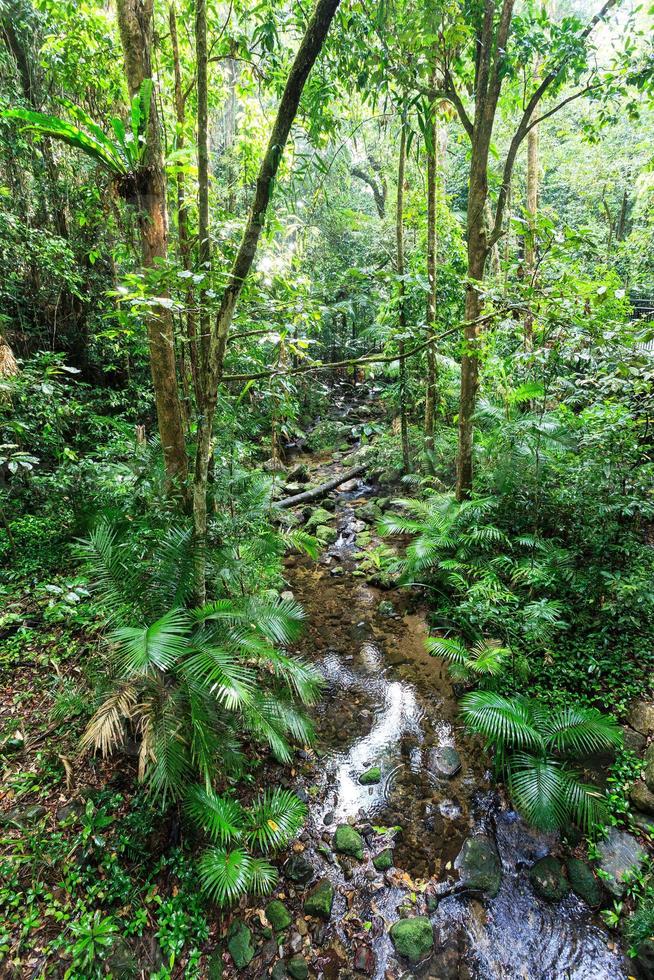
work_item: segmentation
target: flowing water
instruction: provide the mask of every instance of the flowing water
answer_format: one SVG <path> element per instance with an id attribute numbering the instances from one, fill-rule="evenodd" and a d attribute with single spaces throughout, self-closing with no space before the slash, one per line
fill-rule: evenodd
<path id="1" fill-rule="evenodd" d="M 423 642 L 426 631 L 423 615 L 406 607 L 411 597 L 378 591 L 356 575 L 356 510 L 373 492 L 362 482 L 335 496 L 339 538 L 318 564 L 299 558 L 289 562 L 289 585 L 307 612 L 308 628 L 300 650 L 318 666 L 325 680 L 325 695 L 313 713 L 318 735 L 319 761 L 306 785 L 311 791 L 309 821 L 302 843 L 319 876 L 331 878 L 337 888 L 332 920 L 310 935 L 321 978 L 361 976 L 353 967 L 365 968 L 373 978 L 477 978 L 485 980 L 617 980 L 628 976 L 624 959 L 599 921 L 574 894 L 554 905 L 539 899 L 532 890 L 525 869 L 556 846 L 556 840 L 530 830 L 500 797 L 492 782 L 480 744 L 465 737 L 457 718 L 457 703 L 443 662 L 426 655 Z M 482 830 L 495 838 L 503 867 L 502 885 L 496 899 L 479 899 L 456 893 L 453 863 L 466 837 Z M 401 906 L 429 915 L 435 927 L 436 946 L 427 963 L 409 968 L 396 959 L 387 933 Z M 354 822 L 370 846 L 363 861 L 334 858 L 328 847 L 337 823 Z M 437 776 L 435 754 L 442 746 L 456 746 L 463 766 L 452 779 Z M 394 839 L 394 868 L 384 874 L 374 871 L 370 859 L 395 832 L 381 830 L 399 825 L 403 832 Z M 370 765 L 380 765 L 383 777 L 378 785 L 362 786 L 357 777 Z M 378 606 L 381 600 L 392 600 L 397 612 L 381 616 Z M 334 464 L 313 474 L 315 480 L 334 472 Z"/>

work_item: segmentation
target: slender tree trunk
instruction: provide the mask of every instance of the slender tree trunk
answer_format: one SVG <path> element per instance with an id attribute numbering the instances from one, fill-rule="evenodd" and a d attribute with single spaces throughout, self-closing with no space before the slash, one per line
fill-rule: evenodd
<path id="1" fill-rule="evenodd" d="M 207 282 L 210 272 L 211 257 L 209 217 L 209 150 L 208 127 L 208 61 L 206 0 L 196 0 L 196 19 L 195 23 L 197 70 L 197 145 L 198 167 L 198 209 L 199 263 L 200 271 Z M 209 343 L 210 319 L 206 306 L 207 290 L 203 284 L 200 294 L 200 327 L 202 362 L 203 388 L 205 383 Z"/>
<path id="2" fill-rule="evenodd" d="M 437 259 L 436 215 L 436 199 L 438 156 L 438 127 L 435 115 L 435 106 L 432 106 L 432 114 L 427 151 L 427 270 L 428 284 L 426 325 L 428 336 L 433 334 L 435 329 L 437 297 L 436 279 Z M 431 472 L 433 468 L 431 460 L 434 448 L 434 424 L 437 387 L 436 353 L 433 343 L 427 349 L 427 379 L 424 426 L 425 430 L 425 448 L 428 458 L 428 466 Z"/>
<path id="3" fill-rule="evenodd" d="M 159 430 L 167 479 L 180 492 L 184 493 L 187 474 L 187 462 L 182 413 L 176 374 L 173 319 L 171 311 L 162 306 L 154 310 L 147 320 L 150 361 Z M 153 93 L 147 136 L 146 165 L 141 172 L 138 204 L 143 266 L 151 269 L 156 261 L 167 259 L 168 221 L 166 202 L 166 184 L 161 147 L 160 126 L 155 98 Z M 151 60 L 153 0 L 117 0 L 119 26 L 124 55 L 127 80 L 131 98 L 138 92 L 144 79 L 152 77 Z"/>
<path id="4" fill-rule="evenodd" d="M 529 132 L 527 138 L 527 184 L 526 191 L 527 231 L 525 237 L 525 270 L 527 281 L 533 287 L 536 270 L 536 224 L 538 208 L 539 184 L 539 126 L 534 126 Z M 528 310 L 524 322 L 524 342 L 526 350 L 531 350 L 533 346 L 533 314 Z"/>
<path id="5" fill-rule="evenodd" d="M 404 336 L 406 329 L 405 285 L 402 278 L 405 273 L 404 246 L 404 193 L 406 158 L 406 127 L 403 119 L 401 129 L 399 155 L 396 218 L 396 263 L 398 278 L 398 304 L 400 336 L 399 346 L 400 364 L 399 372 L 400 392 L 400 420 L 403 468 L 405 474 L 410 471 L 410 458 L 408 434 L 407 409 L 407 369 L 405 356 L 405 343 Z"/>
<path id="6" fill-rule="evenodd" d="M 193 493 L 194 536 L 201 544 L 207 541 L 207 489 L 209 460 L 211 453 L 213 421 L 223 369 L 227 339 L 237 301 L 253 263 L 278 169 L 298 107 L 304 85 L 321 49 L 341 0 L 318 0 L 305 34 L 291 67 L 257 179 L 255 194 L 239 249 L 233 263 L 228 283 L 222 295 L 219 310 L 210 336 L 206 362 L 206 372 L 203 411 L 198 424 Z M 206 594 L 205 571 L 201 568 L 197 576 L 196 591 L 201 602 Z"/>
<path id="7" fill-rule="evenodd" d="M 185 142 L 185 98 L 183 89 L 179 51 L 176 13 L 174 2 L 169 7 L 169 23 L 174 69 L 177 134 L 176 146 L 178 150 L 183 149 Z M 191 247 L 188 223 L 188 207 L 186 196 L 185 179 L 183 169 L 179 167 L 176 174 L 177 194 L 177 215 L 178 247 L 181 264 L 184 270 L 191 271 L 192 267 Z M 193 286 L 189 284 L 186 293 L 186 344 L 193 386 L 197 404 L 200 395 L 195 306 L 195 296 Z M 187 358 L 185 352 L 181 360 L 185 371 Z M 185 375 L 184 382 L 188 383 Z"/>

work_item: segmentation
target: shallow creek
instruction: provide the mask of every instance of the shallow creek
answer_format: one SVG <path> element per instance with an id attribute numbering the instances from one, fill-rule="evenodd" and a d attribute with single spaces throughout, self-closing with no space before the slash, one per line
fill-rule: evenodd
<path id="1" fill-rule="evenodd" d="M 309 791 L 309 820 L 302 844 L 319 877 L 329 877 L 337 888 L 330 924 L 312 931 L 313 968 L 321 978 L 366 976 L 354 970 L 356 964 L 374 978 L 423 978 L 485 980 L 615 980 L 629 976 L 623 958 L 601 923 L 574 894 L 553 905 L 536 897 L 526 874 L 529 865 L 556 847 L 556 840 L 530 830 L 505 803 L 494 788 L 480 745 L 464 736 L 457 718 L 457 704 L 444 663 L 427 655 L 423 645 L 426 628 L 423 616 L 407 607 L 410 596 L 377 590 L 355 575 L 357 508 L 372 496 L 372 489 L 361 482 L 334 496 L 339 537 L 317 564 L 305 559 L 292 559 L 287 570 L 290 587 L 306 610 L 308 626 L 299 650 L 318 666 L 326 681 L 324 697 L 313 713 L 319 739 L 317 765 L 304 784 Z M 495 838 L 503 869 L 502 887 L 494 900 L 449 893 L 458 876 L 452 865 L 466 838 L 481 831 Z M 401 906 L 431 917 L 437 943 L 427 963 L 409 968 L 396 957 L 387 933 Z M 334 857 L 328 848 L 337 824 L 354 823 L 368 845 L 363 861 Z M 455 746 L 461 758 L 461 770 L 452 779 L 436 775 L 434 753 L 443 746 Z M 394 845 L 393 869 L 375 872 L 371 860 L 387 843 Z M 381 767 L 381 783 L 362 786 L 357 777 L 372 765 Z M 315 469 L 311 483 L 337 471 L 334 463 Z M 382 616 L 378 608 L 381 600 L 391 600 L 396 612 Z M 402 827 L 401 835 L 381 829 Z"/>

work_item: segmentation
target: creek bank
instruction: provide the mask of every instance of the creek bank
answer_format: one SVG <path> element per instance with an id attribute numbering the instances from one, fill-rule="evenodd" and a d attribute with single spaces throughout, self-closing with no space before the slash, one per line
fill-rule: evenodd
<path id="1" fill-rule="evenodd" d="M 352 980 L 357 976 L 391 980 L 411 977 L 447 980 L 499 980 L 520 975 L 533 980 L 564 975 L 572 980 L 617 980 L 628 976 L 626 964 L 600 921 L 572 891 L 559 903 L 538 897 L 527 874 L 540 858 L 564 853 L 559 840 L 526 827 L 492 785 L 479 744 L 465 736 L 446 665 L 425 652 L 426 621 L 405 592 L 387 593 L 394 582 L 372 558 L 379 544 L 375 521 L 392 505 L 390 498 L 373 498 L 375 490 L 360 480 L 344 485 L 299 517 L 305 527 L 328 527 L 334 532 L 318 563 L 296 556 L 288 561 L 288 588 L 307 611 L 307 629 L 298 651 L 318 666 L 325 680 L 324 696 L 313 712 L 318 738 L 315 749 L 299 753 L 292 777 L 281 780 L 300 791 L 310 807 L 307 824 L 284 864 L 276 894 L 293 921 L 272 939 L 257 924 L 261 909 L 254 899 L 244 914 L 258 940 L 256 956 L 238 974 L 227 960 L 225 975 L 257 980 L 270 976 L 287 977 L 293 956 L 304 959 L 311 980 Z M 426 922 L 417 933 L 429 947 L 405 956 L 396 942 L 415 918 Z M 350 460 L 331 461 L 314 458 L 306 462 L 310 484 L 317 484 Z M 374 781 L 360 780 L 369 770 L 377 770 Z"/>

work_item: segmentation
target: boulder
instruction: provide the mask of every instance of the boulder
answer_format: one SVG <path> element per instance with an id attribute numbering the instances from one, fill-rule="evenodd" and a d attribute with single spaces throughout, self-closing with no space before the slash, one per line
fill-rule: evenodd
<path id="1" fill-rule="evenodd" d="M 330 919 L 334 896 L 334 887 L 330 880 L 325 878 L 320 880 L 310 891 L 306 897 L 304 903 L 304 913 L 326 920 Z"/>
<path id="2" fill-rule="evenodd" d="M 301 854 L 292 854 L 284 866 L 284 872 L 287 878 L 296 884 L 303 885 L 307 885 L 315 876 L 315 869 L 307 859 Z"/>
<path id="3" fill-rule="evenodd" d="M 647 939 L 640 944 L 635 958 L 635 962 L 643 978 L 650 978 L 654 977 L 654 940 Z"/>
<path id="4" fill-rule="evenodd" d="M 602 889 L 600 884 L 594 876 L 592 868 L 585 861 L 571 856 L 566 862 L 569 882 L 573 892 L 592 908 L 596 908 L 602 903 Z"/>
<path id="5" fill-rule="evenodd" d="M 347 824 L 342 824 L 337 827 L 333 842 L 334 850 L 341 854 L 344 854 L 362 860 L 364 851 L 364 844 L 362 836 L 352 827 Z"/>
<path id="6" fill-rule="evenodd" d="M 373 858 L 373 866 L 378 871 L 385 871 L 391 868 L 393 864 L 393 850 L 389 848 L 386 848 Z"/>
<path id="7" fill-rule="evenodd" d="M 627 719 L 629 726 L 643 735 L 648 736 L 654 733 L 654 702 L 642 700 L 637 700 L 631 706 Z"/>
<path id="8" fill-rule="evenodd" d="M 487 893 L 490 897 L 495 897 L 499 891 L 502 878 L 502 871 L 500 858 L 494 841 L 485 834 L 467 838 L 454 864 L 465 890 Z"/>
<path id="9" fill-rule="evenodd" d="M 381 772 L 380 767 L 374 766 L 362 773 L 359 777 L 359 783 L 362 785 L 371 785 L 378 784 L 381 780 Z"/>
<path id="10" fill-rule="evenodd" d="M 252 939 L 252 932 L 242 919 L 237 919 L 232 922 L 227 935 L 227 947 L 237 969 L 241 970 L 246 968 L 254 957 L 255 951 Z"/>
<path id="11" fill-rule="evenodd" d="M 646 736 L 628 726 L 623 726 L 623 732 L 624 746 L 625 748 L 638 754 L 642 751 L 646 743 Z"/>
<path id="12" fill-rule="evenodd" d="M 415 916 L 399 920 L 390 928 L 390 938 L 397 953 L 404 957 L 412 964 L 417 964 L 429 954 L 433 948 L 434 942 L 432 925 L 428 918 L 421 916 Z"/>
<path id="13" fill-rule="evenodd" d="M 325 525 L 330 523 L 333 519 L 333 515 L 323 507 L 317 507 L 311 514 L 306 523 L 305 528 L 309 530 L 320 525 Z"/>
<path id="14" fill-rule="evenodd" d="M 640 812 L 650 815 L 654 815 L 654 792 L 642 781 L 638 781 L 631 787 L 629 798 L 633 806 L 637 808 Z"/>
<path id="15" fill-rule="evenodd" d="M 286 966 L 287 972 L 294 980 L 306 980 L 309 975 L 309 968 L 306 959 L 300 955 L 295 955 L 288 961 Z"/>
<path id="16" fill-rule="evenodd" d="M 445 778 L 452 778 L 461 770 L 461 760 L 458 752 L 453 746 L 445 746 L 432 750 L 429 759 L 429 766 L 432 772 L 438 776 Z"/>
<path id="17" fill-rule="evenodd" d="M 643 778 L 649 790 L 654 791 L 654 742 L 647 749 L 644 754 L 645 766 L 643 774 Z"/>
<path id="18" fill-rule="evenodd" d="M 563 866 L 559 860 L 550 855 L 540 859 L 529 869 L 529 878 L 536 893 L 543 898 L 550 901 L 558 901 L 565 897 L 569 890 L 568 882 L 565 876 Z"/>
<path id="19" fill-rule="evenodd" d="M 338 537 L 338 531 L 334 528 L 328 526 L 324 524 L 319 524 L 315 530 L 315 536 L 323 543 L 328 545 L 335 543 Z"/>
<path id="20" fill-rule="evenodd" d="M 609 830 L 608 839 L 598 844 L 599 858 L 599 867 L 607 876 L 604 880 L 605 887 L 617 898 L 622 897 L 626 889 L 625 877 L 630 870 L 641 865 L 646 857 L 646 853 L 637 840 L 632 834 L 613 827 Z"/>
<path id="21" fill-rule="evenodd" d="M 267 905 L 265 910 L 266 916 L 272 927 L 277 932 L 285 929 L 292 923 L 292 917 L 283 903 L 277 899 L 273 899 Z"/>

